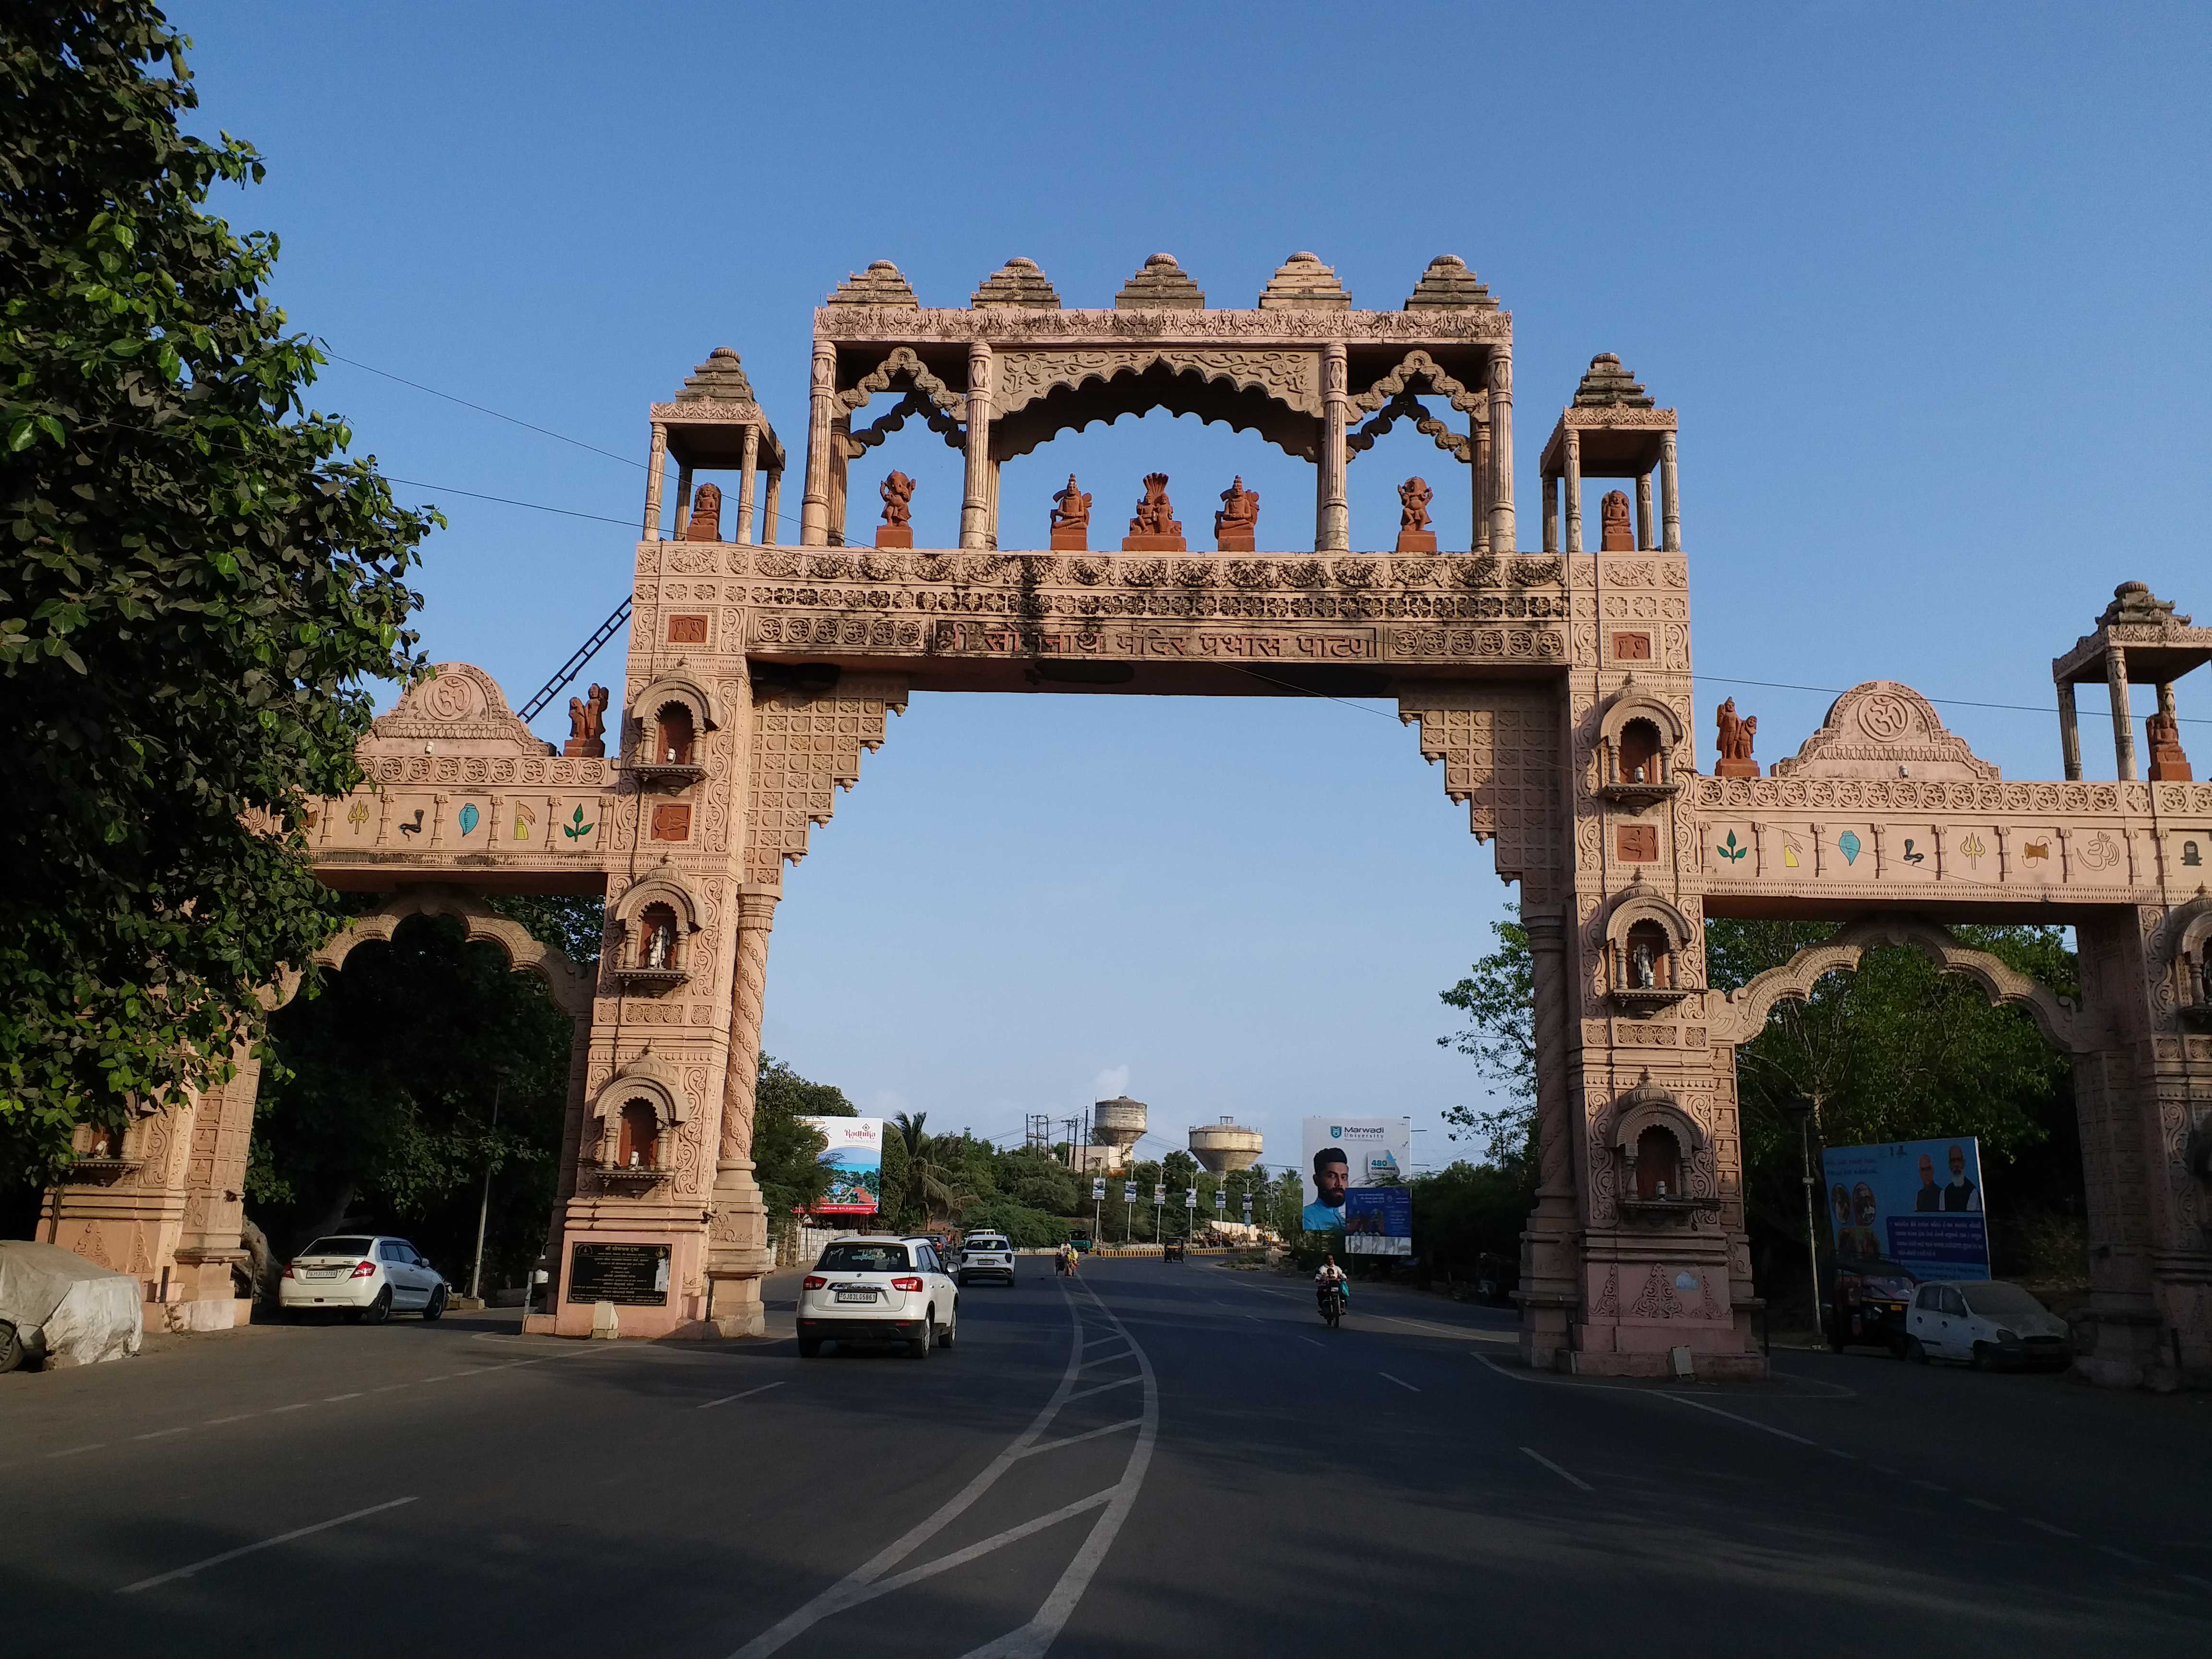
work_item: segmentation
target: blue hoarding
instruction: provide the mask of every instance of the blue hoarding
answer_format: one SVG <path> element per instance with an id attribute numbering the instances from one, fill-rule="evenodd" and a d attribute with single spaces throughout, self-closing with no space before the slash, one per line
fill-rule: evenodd
<path id="1" fill-rule="evenodd" d="M 1972 1136 L 1827 1149 L 1822 1159 L 1832 1233 L 1838 1268 L 1852 1272 L 1861 1264 L 1887 1263 L 1903 1268 L 1917 1280 L 1986 1279 L 1990 1273 L 1978 1143 Z"/>
<path id="2" fill-rule="evenodd" d="M 1353 1188 L 1346 1193 L 1345 1214 L 1346 1249 L 1348 1254 L 1409 1255 L 1412 1232 L 1410 1191 L 1405 1187 Z"/>

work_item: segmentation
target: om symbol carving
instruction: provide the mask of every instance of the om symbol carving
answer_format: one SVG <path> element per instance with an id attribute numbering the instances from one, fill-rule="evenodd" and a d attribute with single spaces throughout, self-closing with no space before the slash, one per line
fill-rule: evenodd
<path id="1" fill-rule="evenodd" d="M 1909 710 L 1900 698 L 1888 694 L 1878 694 L 1866 700 L 1858 712 L 1859 723 L 1869 736 L 1879 741 L 1891 741 L 1901 737 L 1909 729 L 1911 720 Z"/>
<path id="2" fill-rule="evenodd" d="M 457 676 L 442 676 L 433 679 L 423 693 L 423 702 L 427 712 L 434 719 L 455 722 L 465 720 L 477 713 L 479 699 L 476 687 L 465 678 Z"/>

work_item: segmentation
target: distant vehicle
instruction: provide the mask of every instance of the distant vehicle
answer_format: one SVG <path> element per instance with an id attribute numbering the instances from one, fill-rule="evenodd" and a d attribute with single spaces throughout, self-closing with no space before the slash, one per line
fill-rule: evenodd
<path id="1" fill-rule="evenodd" d="M 1330 1284 L 1322 1289 L 1318 1298 L 1321 1314 L 1331 1329 L 1337 1328 L 1345 1312 L 1346 1299 L 1344 1287 L 1340 1284 Z"/>
<path id="2" fill-rule="evenodd" d="M 1923 1364 L 1935 1358 L 1963 1361 L 1981 1368 L 2028 1366 L 2063 1370 L 2072 1358 L 2069 1327 L 2021 1286 L 2003 1280 L 1963 1280 L 1923 1284 L 1916 1291 L 1908 1318 L 1907 1352 Z"/>
<path id="3" fill-rule="evenodd" d="M 1861 1261 L 1856 1267 L 1839 1268 L 1833 1273 L 1826 1335 L 1831 1350 L 1840 1353 L 1847 1346 L 1863 1345 L 1881 1346 L 1902 1358 L 1908 1343 L 1907 1316 L 1917 1283 L 1907 1269 L 1890 1262 Z"/>
<path id="4" fill-rule="evenodd" d="M 355 1322 L 381 1322 L 396 1311 L 419 1311 L 426 1322 L 439 1319 L 446 1309 L 449 1291 L 442 1275 L 404 1239 L 388 1236 L 342 1235 L 319 1238 L 285 1266 L 279 1286 L 279 1308 L 290 1317 L 312 1310 L 342 1311 Z"/>
<path id="5" fill-rule="evenodd" d="M 913 1358 L 927 1358 L 933 1346 L 951 1349 L 957 1340 L 957 1288 L 930 1237 L 860 1236 L 839 1238 L 826 1247 L 814 1270 L 803 1278 L 797 1310 L 798 1347 L 801 1358 L 817 1358 L 825 1340 L 854 1344 L 902 1344 Z"/>
<path id="6" fill-rule="evenodd" d="M 974 1278 L 1002 1278 L 1009 1286 L 1017 1282 L 1013 1249 L 1010 1240 L 1003 1235 L 978 1231 L 967 1235 L 955 1261 L 957 1283 L 964 1287 Z"/>
<path id="7" fill-rule="evenodd" d="M 1170 1261 L 1182 1261 L 1185 1258 L 1185 1246 L 1182 1241 L 1168 1241 L 1164 1247 L 1164 1260 Z"/>
<path id="8" fill-rule="evenodd" d="M 1072 1229 L 1068 1240 L 1069 1246 L 1080 1254 L 1087 1254 L 1092 1250 L 1094 1241 L 1087 1231 Z"/>

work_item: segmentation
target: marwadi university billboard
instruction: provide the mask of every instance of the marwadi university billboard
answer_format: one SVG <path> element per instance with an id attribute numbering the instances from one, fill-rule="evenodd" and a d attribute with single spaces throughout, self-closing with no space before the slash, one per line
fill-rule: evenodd
<path id="1" fill-rule="evenodd" d="M 1411 1164 L 1409 1117 L 1352 1118 L 1309 1117 L 1303 1121 L 1304 1197 L 1303 1226 L 1309 1231 L 1345 1231 L 1346 1254 L 1410 1255 L 1412 1237 L 1410 1194 L 1406 1184 Z"/>
<path id="2" fill-rule="evenodd" d="M 811 1208 L 814 1215 L 874 1215 L 879 1210 L 884 1120 L 872 1118 L 809 1115 L 798 1121 L 823 1133 L 828 1145 L 817 1160 L 830 1173 L 830 1184 L 823 1198 Z"/>
<path id="3" fill-rule="evenodd" d="M 1838 1265 L 1847 1271 L 1863 1271 L 1862 1264 L 1900 1267 L 1916 1280 L 1986 1279 L 1990 1275 L 1984 1202 L 1978 1142 L 1972 1136 L 1828 1149 L 1822 1157 Z"/>

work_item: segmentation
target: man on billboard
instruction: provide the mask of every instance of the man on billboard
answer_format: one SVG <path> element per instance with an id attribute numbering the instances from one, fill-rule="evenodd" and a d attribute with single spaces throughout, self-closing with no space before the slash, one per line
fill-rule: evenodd
<path id="1" fill-rule="evenodd" d="M 1935 1179 L 1933 1158 L 1924 1152 L 1918 1156 L 1919 1187 L 1915 1195 L 1914 1208 L 1917 1213 L 1939 1212 L 1942 1207 L 1942 1190 Z"/>
<path id="2" fill-rule="evenodd" d="M 1326 1231 L 1341 1229 L 1345 1224 L 1345 1202 L 1350 1176 L 1348 1155 L 1340 1147 L 1328 1146 L 1314 1154 L 1313 1179 L 1318 1199 L 1304 1206 L 1302 1220 L 1303 1228 L 1310 1231 Z"/>
<path id="3" fill-rule="evenodd" d="M 1979 1212 L 1981 1206 L 1978 1186 L 1966 1176 L 1966 1160 L 1962 1146 L 1954 1142 L 1948 1149 L 1948 1160 L 1952 1179 L 1942 1190 L 1942 1209 L 1947 1212 Z"/>

